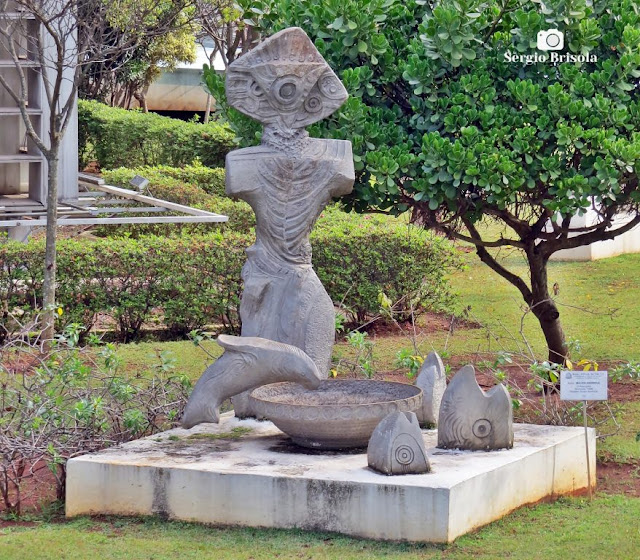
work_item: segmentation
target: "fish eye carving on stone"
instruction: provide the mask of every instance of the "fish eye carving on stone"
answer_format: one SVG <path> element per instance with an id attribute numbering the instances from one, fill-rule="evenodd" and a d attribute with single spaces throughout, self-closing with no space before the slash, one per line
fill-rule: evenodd
<path id="1" fill-rule="evenodd" d="M 227 99 L 232 107 L 266 125 L 273 125 L 282 130 L 304 128 L 330 115 L 346 101 L 348 95 L 343 85 L 301 28 L 289 28 L 274 35 L 230 65 L 227 71 L 226 85 Z"/>
<path id="2" fill-rule="evenodd" d="M 513 419 L 512 402 L 504 385 L 498 384 L 485 393 L 477 383 L 473 366 L 467 365 L 457 372 L 445 390 L 440 407 L 438 426 L 438 447 L 448 449 L 479 450 L 493 450 L 513 447 Z"/>
<path id="3" fill-rule="evenodd" d="M 429 472 L 430 468 L 422 435 L 415 412 L 393 412 L 386 416 L 375 429 L 370 439 L 367 452 L 368 464 L 371 469 L 388 475 L 419 474 Z"/>
<path id="4" fill-rule="evenodd" d="M 415 438 L 408 434 L 400 434 L 394 440 L 391 447 L 393 454 L 393 458 L 399 469 L 401 469 L 412 464 L 416 459 L 416 454 L 414 450 L 418 443 Z"/>

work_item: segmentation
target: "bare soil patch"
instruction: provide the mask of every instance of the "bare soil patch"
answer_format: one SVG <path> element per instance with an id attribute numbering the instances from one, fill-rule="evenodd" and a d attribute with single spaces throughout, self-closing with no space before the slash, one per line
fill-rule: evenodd
<path id="1" fill-rule="evenodd" d="M 481 328 L 481 324 L 477 322 L 463 318 L 441 313 L 426 312 L 421 314 L 416 320 L 415 330 L 418 337 L 428 333 L 441 332 L 452 332 L 456 330 L 464 330 Z M 392 321 L 380 319 L 367 326 L 364 330 L 371 335 L 383 337 L 389 335 L 400 335 L 404 332 L 413 332 L 413 326 L 410 320 L 399 322 L 400 328 Z"/>
<path id="2" fill-rule="evenodd" d="M 33 465 L 27 465 L 25 470 L 26 476 L 21 486 L 21 518 L 7 514 L 5 502 L 0 501 L 0 529 L 9 526 L 31 526 L 35 524 L 29 521 L 30 516 L 40 514 L 56 501 L 56 484 L 54 475 L 44 462 L 39 462 Z M 10 501 L 14 502 L 16 498 L 15 488 L 11 488 L 9 494 Z"/>
<path id="3" fill-rule="evenodd" d="M 597 466 L 597 487 L 598 491 L 611 494 L 623 494 L 634 497 L 640 497 L 640 462 L 620 463 L 609 461 L 598 461 Z"/>

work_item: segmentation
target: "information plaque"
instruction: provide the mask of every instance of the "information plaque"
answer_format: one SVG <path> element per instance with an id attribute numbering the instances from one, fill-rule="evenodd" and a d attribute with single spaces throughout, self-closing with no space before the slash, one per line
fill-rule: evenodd
<path id="1" fill-rule="evenodd" d="M 576 401 L 608 400 L 608 371 L 561 371 L 560 384 L 560 394 L 561 400 Z"/>

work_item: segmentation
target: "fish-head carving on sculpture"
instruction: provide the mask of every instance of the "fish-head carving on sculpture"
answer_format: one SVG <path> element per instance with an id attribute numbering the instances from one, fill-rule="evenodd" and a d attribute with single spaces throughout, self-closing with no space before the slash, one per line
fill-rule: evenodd
<path id="1" fill-rule="evenodd" d="M 226 350 L 204 373 L 198 381 L 186 406 L 182 421 L 183 427 L 190 428 L 202 422 L 217 423 L 219 420 L 219 407 L 225 399 L 262 385 L 284 381 L 297 382 L 309 389 L 317 388 L 323 379 L 316 365 L 305 352 L 294 346 L 258 337 L 239 337 L 228 335 L 220 335 L 216 342 Z"/>
<path id="2" fill-rule="evenodd" d="M 447 387 L 441 402 L 438 425 L 438 447 L 450 449 L 481 450 L 492 450 L 513 447 L 513 412 L 511 399 L 504 385 L 498 384 L 485 393 L 477 383 L 473 366 L 467 365 L 457 372 Z"/>
<path id="3" fill-rule="evenodd" d="M 293 27 L 277 33 L 232 63 L 227 70 L 226 84 L 227 100 L 232 107 L 268 126 L 273 126 L 282 131 L 301 129 L 327 117 L 340 107 L 346 100 L 348 95 L 343 85 L 302 29 Z"/>
<path id="4" fill-rule="evenodd" d="M 387 475 L 418 474 L 430 472 L 430 465 L 428 460 L 422 435 L 416 415 L 412 412 L 392 412 L 381 421 L 374 431 L 370 439 L 367 454 L 368 464 L 371 469 Z"/>

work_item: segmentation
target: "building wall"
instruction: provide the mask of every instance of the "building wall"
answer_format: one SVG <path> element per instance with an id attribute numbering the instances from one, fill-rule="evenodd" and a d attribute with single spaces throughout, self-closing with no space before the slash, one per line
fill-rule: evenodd
<path id="1" fill-rule="evenodd" d="M 149 110 L 158 111 L 206 111 L 207 93 L 202 85 L 202 69 L 180 68 L 171 72 L 163 73 L 151 86 L 147 94 L 147 103 Z"/>
<path id="2" fill-rule="evenodd" d="M 206 110 L 207 94 L 202 82 L 203 64 L 208 64 L 209 60 L 207 52 L 211 52 L 212 44 L 208 44 L 207 50 L 201 46 L 197 47 L 196 60 L 190 64 L 181 64 L 174 70 L 170 72 L 163 72 L 158 79 L 151 84 L 147 94 L 147 104 L 150 111 L 171 111 L 202 112 Z M 220 72 L 224 72 L 224 65 L 219 54 L 214 61 L 214 68 Z"/>
<path id="3" fill-rule="evenodd" d="M 552 255 L 551 260 L 586 261 L 602 259 L 628 253 L 636 253 L 640 252 L 640 226 L 637 226 L 629 232 L 618 236 L 612 240 L 597 242 L 590 245 L 568 250 L 559 251 Z M 578 217 L 574 217 L 571 223 L 572 227 L 581 227 L 593 225 L 598 222 L 598 217 L 595 211 L 589 210 L 584 216 Z M 614 221 L 614 227 L 620 227 L 630 220 L 630 215 L 626 214 L 619 214 Z"/>
<path id="4" fill-rule="evenodd" d="M 47 165 L 44 157 L 32 141 L 28 139 L 26 154 L 23 148 L 25 143 L 25 127 L 16 104 L 4 87 L 0 86 L 0 169 L 0 195 L 27 194 L 30 199 L 43 203 L 46 201 Z M 46 33 L 42 31 L 45 53 L 45 60 L 52 61 L 46 68 L 36 68 L 36 57 L 33 51 L 25 52 L 23 71 L 27 77 L 30 118 L 44 144 L 49 146 L 49 108 L 44 94 L 43 76 L 53 83 L 56 53 L 55 46 Z M 77 175 L 78 171 L 77 106 L 74 106 L 72 118 L 63 140 L 60 152 L 59 181 L 59 199 L 77 199 L 78 187 Z M 7 52 L 0 49 L 0 71 L 15 90 L 19 89 L 18 74 Z M 70 67 L 65 70 L 65 78 L 62 83 L 62 102 L 64 103 L 71 91 L 75 69 Z M 66 36 L 68 52 L 73 53 L 75 38 L 71 33 Z M 32 37 L 37 30 L 35 20 L 28 22 L 28 32 Z M 0 26 L 3 18 L 0 14 Z"/>

